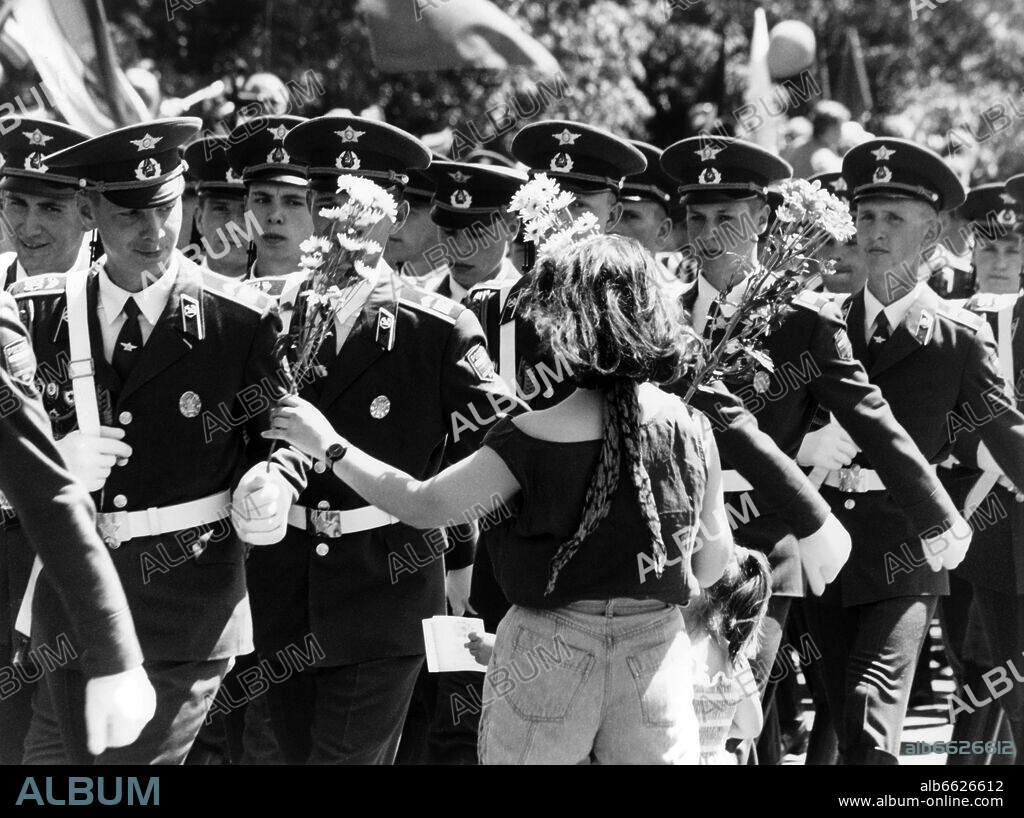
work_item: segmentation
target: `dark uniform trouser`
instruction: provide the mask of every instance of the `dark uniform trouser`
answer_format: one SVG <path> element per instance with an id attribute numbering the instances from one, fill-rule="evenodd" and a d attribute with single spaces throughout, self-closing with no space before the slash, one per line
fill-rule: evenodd
<path id="1" fill-rule="evenodd" d="M 915 668 L 937 601 L 936 596 L 906 596 L 845 608 L 822 603 L 810 598 L 803 600 L 811 636 L 821 653 L 827 693 L 839 743 L 841 764 L 898 764 L 901 734 Z"/>
<path id="2" fill-rule="evenodd" d="M 0 666 L 5 666 L 13 679 L 4 671 L 0 686 L 0 765 L 20 765 L 24 750 L 24 742 L 31 719 L 31 699 L 41 672 L 33 666 L 14 667 L 12 662 L 17 645 L 9 643 L 13 636 L 13 623 L 17 617 L 35 553 L 10 511 L 0 507 L 0 603 L 4 608 L 4 633 L 0 633 Z"/>
<path id="3" fill-rule="evenodd" d="M 34 697 L 32 722 L 26 742 L 24 764 L 183 764 L 229 665 L 229 658 L 196 662 L 146 662 L 144 666 L 156 694 L 157 704 L 155 714 L 136 741 L 126 747 L 111 749 L 94 758 L 88 751 L 84 716 L 85 678 L 80 671 L 57 668 L 47 672 Z"/>
<path id="4" fill-rule="evenodd" d="M 283 681 L 272 685 L 268 694 L 274 729 L 286 762 L 292 764 L 393 764 L 404 721 L 423 659 L 421 655 L 374 660 L 338 667 L 312 668 L 288 675 L 289 669 L 278 667 L 273 675 L 289 676 Z"/>
<path id="5" fill-rule="evenodd" d="M 1024 596 L 994 590 L 976 585 L 974 589 L 974 598 L 991 650 L 993 667 L 1003 669 L 1010 684 L 1009 689 L 992 703 L 1001 705 L 1010 723 L 1010 729 L 1016 753 L 1014 763 L 1018 765 L 1024 764 L 1024 683 L 1017 680 L 1024 677 Z M 987 685 L 972 685 L 972 691 L 978 700 L 991 697 Z M 996 687 L 1006 686 L 994 681 Z M 972 702 L 965 700 L 966 704 L 973 706 Z M 962 712 L 957 718 L 963 718 Z"/>

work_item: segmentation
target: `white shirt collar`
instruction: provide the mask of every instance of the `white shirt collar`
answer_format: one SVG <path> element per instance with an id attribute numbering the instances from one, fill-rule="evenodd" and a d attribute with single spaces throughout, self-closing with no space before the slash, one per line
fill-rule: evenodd
<path id="1" fill-rule="evenodd" d="M 493 285 L 499 283 L 510 283 L 519 279 L 521 275 L 509 259 L 505 257 L 494 276 L 475 284 L 468 290 L 458 283 L 450 272 L 447 275 L 451 294 L 449 298 L 457 303 L 461 303 L 471 290 L 480 285 Z"/>
<path id="2" fill-rule="evenodd" d="M 890 329 L 893 330 L 902 323 L 910 307 L 918 297 L 921 290 L 925 285 L 925 281 L 919 281 L 908 293 L 888 305 L 883 305 L 871 292 L 866 285 L 864 291 L 865 317 L 865 337 L 870 338 L 875 325 L 878 314 L 884 310 Z"/>
<path id="3" fill-rule="evenodd" d="M 168 270 L 155 282 L 137 293 L 128 292 L 117 285 L 110 279 L 105 266 L 105 256 L 97 262 L 99 269 L 98 279 L 100 303 L 107 323 L 112 324 L 121 315 L 128 298 L 134 296 L 142 314 L 151 326 L 155 326 L 167 304 L 175 281 L 178 269 L 177 254 L 173 253 Z"/>

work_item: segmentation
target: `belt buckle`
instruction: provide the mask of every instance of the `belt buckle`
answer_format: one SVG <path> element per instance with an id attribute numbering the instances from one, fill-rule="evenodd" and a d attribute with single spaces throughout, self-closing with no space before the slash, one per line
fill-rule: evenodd
<path id="1" fill-rule="evenodd" d="M 119 548 L 121 544 L 131 538 L 120 532 L 127 527 L 127 512 L 117 511 L 118 512 L 97 513 L 97 530 L 104 543 L 112 550 Z"/>
<path id="2" fill-rule="evenodd" d="M 342 537 L 341 516 L 341 512 L 330 510 L 311 509 L 308 509 L 307 527 L 317 534 L 329 537 Z"/>
<path id="3" fill-rule="evenodd" d="M 860 464 L 855 466 L 843 468 L 839 470 L 839 474 L 840 490 L 845 493 L 858 493 L 862 492 L 862 470 Z"/>

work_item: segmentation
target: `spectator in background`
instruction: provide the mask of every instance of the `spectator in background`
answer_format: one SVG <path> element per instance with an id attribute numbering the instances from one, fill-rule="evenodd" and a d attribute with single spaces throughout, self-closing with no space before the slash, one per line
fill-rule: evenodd
<path id="1" fill-rule="evenodd" d="M 793 166 L 793 177 L 798 178 L 807 178 L 815 174 L 837 172 L 841 170 L 842 164 L 841 141 L 843 126 L 850 121 L 850 111 L 840 103 L 826 100 L 816 105 L 811 117 L 812 129 L 811 137 L 799 144 L 783 157 Z"/>

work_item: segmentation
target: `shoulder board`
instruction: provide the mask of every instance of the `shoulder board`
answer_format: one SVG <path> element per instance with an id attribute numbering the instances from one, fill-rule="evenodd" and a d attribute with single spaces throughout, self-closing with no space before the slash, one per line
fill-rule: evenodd
<path id="1" fill-rule="evenodd" d="M 254 289 L 259 292 L 272 296 L 276 299 L 279 298 L 285 287 L 294 274 L 270 276 L 256 278 L 250 278 L 240 282 L 244 285 Z"/>
<path id="2" fill-rule="evenodd" d="M 999 294 L 993 293 L 979 293 L 972 296 L 965 305 L 967 309 L 977 312 L 999 312 L 1010 307 L 1015 304 L 1018 299 L 1018 293 Z"/>
<path id="3" fill-rule="evenodd" d="M 802 307 L 816 312 L 820 312 L 822 308 L 829 304 L 833 303 L 831 298 L 826 294 L 821 293 L 810 290 L 803 290 L 792 300 L 792 305 Z"/>
<path id="4" fill-rule="evenodd" d="M 942 299 L 938 299 L 938 305 L 935 312 L 940 315 L 964 326 L 974 331 L 979 330 L 986 322 L 985 318 L 966 309 L 959 303 Z"/>
<path id="5" fill-rule="evenodd" d="M 258 312 L 262 313 L 276 304 L 275 298 L 255 288 L 248 286 L 243 282 L 203 269 L 202 274 L 203 289 L 207 292 L 245 306 Z"/>
<path id="6" fill-rule="evenodd" d="M 407 306 L 443 319 L 449 323 L 454 324 L 463 308 L 455 302 L 438 294 L 425 292 L 417 288 L 406 287 L 401 290 L 399 297 L 400 304 Z"/>
<path id="7" fill-rule="evenodd" d="M 14 283 L 8 290 L 16 298 L 49 295 L 64 293 L 66 273 L 32 276 Z"/>

